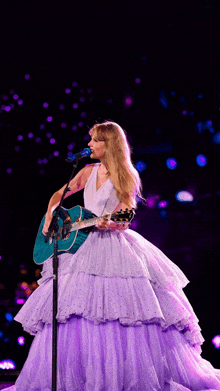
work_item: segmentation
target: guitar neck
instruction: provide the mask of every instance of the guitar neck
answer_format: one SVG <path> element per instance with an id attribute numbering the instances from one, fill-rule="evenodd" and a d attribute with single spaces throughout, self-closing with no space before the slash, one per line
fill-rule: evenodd
<path id="1" fill-rule="evenodd" d="M 72 228 L 71 228 L 70 232 L 81 229 L 95 225 L 97 221 L 101 218 L 102 218 L 102 216 L 100 217 L 96 217 L 86 220 L 84 220 L 80 222 L 76 222 L 72 224 Z"/>

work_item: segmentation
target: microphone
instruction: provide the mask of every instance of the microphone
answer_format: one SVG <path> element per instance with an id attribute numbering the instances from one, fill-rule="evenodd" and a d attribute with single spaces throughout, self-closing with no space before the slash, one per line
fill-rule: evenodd
<path id="1" fill-rule="evenodd" d="M 92 152 L 89 148 L 84 148 L 81 152 L 77 153 L 74 154 L 70 156 L 65 159 L 66 162 L 71 162 L 75 160 L 76 160 L 76 158 L 80 159 L 84 157 L 90 156 Z"/>

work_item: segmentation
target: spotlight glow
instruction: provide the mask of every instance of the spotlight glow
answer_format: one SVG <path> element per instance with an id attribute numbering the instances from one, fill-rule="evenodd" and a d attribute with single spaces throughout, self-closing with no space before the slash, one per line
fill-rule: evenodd
<path id="1" fill-rule="evenodd" d="M 44 101 L 43 106 L 45 108 L 49 107 L 49 105 L 46 101 L 45 103 Z"/>
<path id="2" fill-rule="evenodd" d="M 52 122 L 53 118 L 52 116 L 48 116 L 47 118 L 47 122 Z"/>
<path id="3" fill-rule="evenodd" d="M 78 107 L 78 103 L 74 103 L 72 107 L 75 109 L 79 108 Z"/>
<path id="4" fill-rule="evenodd" d="M 66 88 L 65 91 L 66 94 L 70 94 L 71 93 L 71 89 L 70 88 Z"/>

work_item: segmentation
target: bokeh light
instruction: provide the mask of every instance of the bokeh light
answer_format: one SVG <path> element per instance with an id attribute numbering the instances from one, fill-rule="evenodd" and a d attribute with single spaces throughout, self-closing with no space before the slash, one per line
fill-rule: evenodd
<path id="1" fill-rule="evenodd" d="M 133 100 L 132 96 L 126 96 L 124 100 L 125 105 L 129 107 L 132 106 L 133 102 Z"/>
<path id="2" fill-rule="evenodd" d="M 56 142 L 57 141 L 53 138 L 51 138 L 50 141 L 51 144 L 55 144 Z"/>
<path id="3" fill-rule="evenodd" d="M 220 349 L 220 335 L 216 335 L 212 340 L 212 342 L 213 344 L 216 349 Z"/>
<path id="4" fill-rule="evenodd" d="M 85 97 L 81 97 L 80 96 L 79 101 L 83 103 L 85 101 Z"/>
<path id="5" fill-rule="evenodd" d="M 48 108 L 49 106 L 50 105 L 46 102 L 44 102 L 43 105 L 44 108 Z"/>
<path id="6" fill-rule="evenodd" d="M 137 77 L 136 79 L 135 77 L 135 82 L 136 84 L 140 84 L 141 80 L 141 79 Z"/>
<path id="7" fill-rule="evenodd" d="M 15 369 L 16 367 L 16 365 L 14 361 L 9 359 L 5 359 L 5 360 L 0 361 L 0 369 L 7 370 Z"/>
<path id="8" fill-rule="evenodd" d="M 18 344 L 22 346 L 23 345 L 25 344 L 25 338 L 23 336 L 19 336 L 17 339 Z"/>
<path id="9" fill-rule="evenodd" d="M 65 109 L 65 105 L 64 104 L 60 104 L 59 108 L 61 109 L 59 110 L 64 110 Z"/>
<path id="10" fill-rule="evenodd" d="M 197 164 L 201 167 L 204 167 L 207 163 L 207 158 L 203 155 L 201 154 L 197 156 L 196 159 Z"/>
<path id="11" fill-rule="evenodd" d="M 75 109 L 79 108 L 78 107 L 78 103 L 73 103 L 73 106 L 71 106 Z"/>
<path id="12" fill-rule="evenodd" d="M 166 164 L 168 168 L 168 169 L 172 170 L 176 169 L 177 165 L 177 162 L 175 158 L 169 158 L 166 160 Z"/>
<path id="13" fill-rule="evenodd" d="M 29 132 L 28 134 L 28 138 L 33 138 L 34 136 L 32 132 Z"/>
<path id="14" fill-rule="evenodd" d="M 52 122 L 53 121 L 53 117 L 52 116 L 48 116 L 47 118 L 47 122 Z"/>
<path id="15" fill-rule="evenodd" d="M 146 163 L 142 161 L 137 161 L 139 162 L 136 162 L 135 166 L 138 172 L 140 172 L 140 173 L 144 171 L 147 167 Z"/>
<path id="16" fill-rule="evenodd" d="M 36 137 L 35 140 L 36 144 L 37 143 L 41 142 L 41 138 L 40 137 Z"/>
<path id="17" fill-rule="evenodd" d="M 77 130 L 77 126 L 75 125 L 73 125 L 72 128 L 73 131 L 76 131 Z"/>
<path id="18" fill-rule="evenodd" d="M 18 135 L 17 138 L 19 141 L 23 140 L 23 136 L 22 135 Z"/>
<path id="19" fill-rule="evenodd" d="M 6 312 L 5 316 L 6 320 L 10 323 L 13 321 L 14 317 L 13 316 L 10 312 Z"/>
<path id="20" fill-rule="evenodd" d="M 165 200 L 161 200 L 158 204 L 157 207 L 160 209 L 166 208 L 169 204 L 169 202 Z"/>
<path id="21" fill-rule="evenodd" d="M 39 128 L 42 130 L 46 129 L 45 128 L 45 125 L 44 124 L 40 124 Z"/>
<path id="22" fill-rule="evenodd" d="M 63 122 L 62 121 L 61 126 L 62 128 L 66 128 L 67 126 L 67 124 Z"/>
<path id="23" fill-rule="evenodd" d="M 71 93 L 71 89 L 70 88 L 66 88 L 65 91 L 66 94 L 70 94 Z"/>
<path id="24" fill-rule="evenodd" d="M 15 94 L 13 96 L 14 101 L 15 99 L 16 101 L 19 97 L 19 95 Z"/>
<path id="25" fill-rule="evenodd" d="M 75 80 L 72 84 L 73 87 L 77 87 L 78 84 Z"/>
<path id="26" fill-rule="evenodd" d="M 7 168 L 7 170 L 6 170 L 8 174 L 11 174 L 12 172 L 12 168 Z"/>
<path id="27" fill-rule="evenodd" d="M 17 105 L 22 105 L 23 104 L 23 100 L 22 99 L 18 99 L 17 103 L 19 104 Z"/>
<path id="28" fill-rule="evenodd" d="M 192 194 L 191 193 L 187 191 L 181 190 L 182 191 L 178 191 L 175 196 L 176 200 L 180 202 L 192 202 L 194 199 Z"/>
<path id="29" fill-rule="evenodd" d="M 59 157 L 59 151 L 54 151 L 53 155 L 57 157 L 58 155 Z"/>
<path id="30" fill-rule="evenodd" d="M 24 76 L 26 80 L 29 80 L 30 78 L 30 74 L 25 74 L 25 76 Z"/>

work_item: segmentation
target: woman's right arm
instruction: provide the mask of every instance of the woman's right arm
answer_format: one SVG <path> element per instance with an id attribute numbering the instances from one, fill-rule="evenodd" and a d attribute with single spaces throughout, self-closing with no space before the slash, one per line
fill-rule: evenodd
<path id="1" fill-rule="evenodd" d="M 75 193 L 83 189 L 91 173 L 94 164 L 90 164 L 79 171 L 74 178 L 70 181 L 69 186 L 70 190 L 66 193 L 64 198 L 66 198 Z M 53 212 L 59 204 L 61 197 L 62 199 L 63 192 L 66 186 L 66 183 L 62 188 L 55 192 L 50 199 L 45 217 L 45 222 L 42 231 L 43 234 L 46 235 L 48 231 L 53 215 Z"/>

